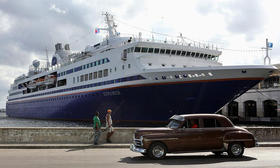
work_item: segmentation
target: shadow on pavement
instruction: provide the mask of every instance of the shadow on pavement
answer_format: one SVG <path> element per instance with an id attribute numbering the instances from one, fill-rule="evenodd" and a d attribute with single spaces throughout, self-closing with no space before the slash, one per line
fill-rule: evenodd
<path id="1" fill-rule="evenodd" d="M 184 155 L 176 156 L 169 156 L 167 155 L 165 159 L 161 160 L 154 160 L 144 156 L 130 157 L 120 158 L 122 159 L 118 162 L 130 164 L 147 164 L 154 163 L 152 164 L 171 165 L 186 165 L 205 164 L 209 164 L 225 162 L 239 162 L 246 161 L 257 160 L 257 159 L 252 157 L 244 156 L 241 158 L 231 158 L 226 155 L 217 156 L 215 155 L 194 155 L 182 156 Z"/>
<path id="2" fill-rule="evenodd" d="M 93 145 L 84 146 L 82 147 L 78 147 L 71 149 L 70 149 L 65 152 L 70 152 L 83 150 L 90 149 L 94 147 L 96 145 L 91 144 Z"/>

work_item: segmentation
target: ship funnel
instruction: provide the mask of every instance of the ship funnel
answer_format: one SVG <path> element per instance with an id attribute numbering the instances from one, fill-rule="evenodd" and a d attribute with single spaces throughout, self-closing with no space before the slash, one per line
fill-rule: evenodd
<path id="1" fill-rule="evenodd" d="M 57 43 L 55 46 L 56 51 L 61 50 L 62 50 L 62 43 Z"/>
<path id="2" fill-rule="evenodd" d="M 70 49 L 70 45 L 69 44 L 65 44 L 64 49 L 69 51 Z"/>

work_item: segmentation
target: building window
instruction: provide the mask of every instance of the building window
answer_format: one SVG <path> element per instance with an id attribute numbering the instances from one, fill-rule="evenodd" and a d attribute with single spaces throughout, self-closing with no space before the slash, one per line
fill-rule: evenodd
<path id="1" fill-rule="evenodd" d="M 89 80 L 92 80 L 93 76 L 93 73 L 89 73 Z"/>
<path id="2" fill-rule="evenodd" d="M 264 117 L 277 117 L 277 101 L 273 100 L 266 100 L 263 102 L 264 112 Z"/>
<path id="3" fill-rule="evenodd" d="M 117 69 L 117 68 L 115 67 L 114 69 L 116 73 Z"/>
<path id="4" fill-rule="evenodd" d="M 256 105 L 256 101 L 250 100 L 244 102 L 245 116 L 248 117 L 256 117 L 257 115 Z"/>
<path id="5" fill-rule="evenodd" d="M 228 107 L 228 116 L 231 117 L 237 117 L 238 115 L 238 102 L 234 101 L 233 101 L 229 103 L 227 107 Z"/>
<path id="6" fill-rule="evenodd" d="M 122 69 L 124 70 L 124 65 L 122 65 Z"/>
<path id="7" fill-rule="evenodd" d="M 75 84 L 75 77 L 73 77 L 73 84 Z"/>
<path id="8" fill-rule="evenodd" d="M 98 78 L 102 78 L 102 70 L 101 70 L 99 71 L 98 72 Z"/>
<path id="9" fill-rule="evenodd" d="M 85 81 L 88 81 L 88 74 L 85 74 Z"/>
<path id="10" fill-rule="evenodd" d="M 175 55 L 176 51 L 177 50 L 172 50 L 171 53 L 173 55 Z"/>
<path id="11" fill-rule="evenodd" d="M 96 79 L 97 77 L 97 72 L 94 72 L 93 78 Z"/>
<path id="12" fill-rule="evenodd" d="M 165 49 L 160 49 L 160 54 L 164 54 L 165 53 Z"/>
<path id="13" fill-rule="evenodd" d="M 79 82 L 79 75 L 77 78 L 77 82 Z"/>
<path id="14" fill-rule="evenodd" d="M 131 64 L 128 64 L 128 68 L 131 68 Z"/>
<path id="15" fill-rule="evenodd" d="M 152 66 L 152 63 L 148 63 L 149 66 Z"/>
<path id="16" fill-rule="evenodd" d="M 108 69 L 104 69 L 103 73 L 105 78 L 107 75 L 108 77 Z"/>

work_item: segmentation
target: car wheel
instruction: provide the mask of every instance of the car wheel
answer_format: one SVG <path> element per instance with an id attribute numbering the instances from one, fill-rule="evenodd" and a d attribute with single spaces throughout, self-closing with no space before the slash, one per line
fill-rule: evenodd
<path id="1" fill-rule="evenodd" d="M 219 151 L 213 151 L 211 152 L 217 156 L 219 156 L 224 152 Z"/>
<path id="2" fill-rule="evenodd" d="M 149 158 L 150 156 L 153 159 L 163 159 L 165 157 L 167 150 L 166 146 L 164 144 L 157 142 L 159 143 L 153 143 L 150 147 L 148 151 Z"/>
<path id="3" fill-rule="evenodd" d="M 244 147 L 241 143 L 237 142 L 233 142 L 232 144 L 231 142 L 228 148 L 228 155 L 232 157 L 242 157 L 242 156 L 244 152 Z"/>

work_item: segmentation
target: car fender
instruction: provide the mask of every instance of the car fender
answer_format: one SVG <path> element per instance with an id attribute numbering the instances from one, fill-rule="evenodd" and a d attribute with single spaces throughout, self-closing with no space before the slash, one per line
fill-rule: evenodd
<path id="1" fill-rule="evenodd" d="M 227 149 L 229 143 L 234 142 L 239 142 L 243 143 L 244 147 L 254 147 L 251 145 L 255 143 L 255 141 L 254 137 L 251 133 L 244 131 L 238 130 L 240 131 L 236 131 L 228 132 L 224 135 L 223 139 L 224 147 Z"/>

